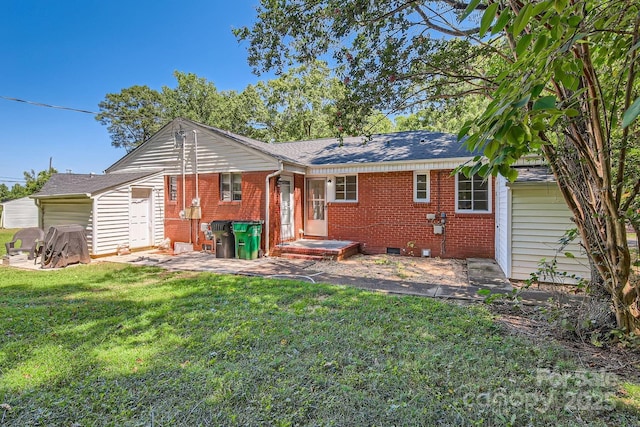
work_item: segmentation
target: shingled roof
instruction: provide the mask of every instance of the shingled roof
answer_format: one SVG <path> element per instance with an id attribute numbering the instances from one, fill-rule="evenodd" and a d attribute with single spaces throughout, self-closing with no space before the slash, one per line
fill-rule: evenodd
<path id="1" fill-rule="evenodd" d="M 30 195 L 34 198 L 40 198 L 58 196 L 90 196 L 108 189 L 149 176 L 159 171 L 143 171 L 145 172 L 125 173 L 114 173 L 101 175 L 95 174 L 76 174 L 64 173 L 54 174 L 43 187 L 40 192 Z"/>
<path id="2" fill-rule="evenodd" d="M 479 153 L 470 153 L 458 139 L 456 135 L 421 130 L 372 135 L 370 139 L 363 137 L 346 137 L 341 141 L 336 138 L 328 138 L 312 140 L 275 143 L 266 143 L 208 126 L 202 126 L 212 131 L 222 134 L 243 144 L 253 147 L 278 159 L 309 166 L 350 164 L 359 163 L 375 163 L 395 161 L 434 160 L 440 159 L 470 157 Z"/>

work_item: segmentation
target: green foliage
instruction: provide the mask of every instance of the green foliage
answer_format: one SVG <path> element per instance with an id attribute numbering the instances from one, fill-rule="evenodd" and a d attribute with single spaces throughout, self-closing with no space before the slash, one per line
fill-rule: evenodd
<path id="1" fill-rule="evenodd" d="M 163 114 L 162 97 L 160 93 L 146 86 L 134 85 L 119 92 L 107 94 L 104 100 L 99 103 L 100 113 L 96 115 L 96 120 L 108 127 L 113 146 L 125 148 L 129 152 L 147 139 L 160 128 L 163 122 Z"/>
<path id="2" fill-rule="evenodd" d="M 115 94 L 107 94 L 105 101 L 100 103 L 101 112 L 95 119 L 108 126 L 113 145 L 130 151 L 152 135 L 164 123 L 178 117 L 184 118 L 268 142 L 302 140 L 335 136 L 338 132 L 338 105 L 344 97 L 345 86 L 321 60 L 291 69 L 274 79 L 247 86 L 242 92 L 218 90 L 214 83 L 192 73 L 174 72 L 177 84 L 174 88 L 164 86 L 160 93 L 145 86 L 133 86 Z M 391 122 L 380 112 L 367 110 L 357 119 L 364 121 L 372 132 L 389 132 L 392 128 Z"/>
<path id="3" fill-rule="evenodd" d="M 25 184 L 25 190 L 27 195 L 33 194 L 38 192 L 51 177 L 54 174 L 58 171 L 54 168 L 49 168 L 51 169 L 40 171 L 37 174 L 33 169 L 24 172 Z"/>
<path id="4" fill-rule="evenodd" d="M 505 176 L 512 181 L 518 175 L 514 167 L 524 156 L 543 156 L 554 172 L 587 251 L 611 295 L 621 328 L 640 330 L 640 288 L 637 284 L 625 290 L 629 276 L 630 257 L 624 227 L 626 213 L 639 205 L 640 173 L 628 154 L 638 148 L 640 81 L 637 76 L 640 29 L 639 2 L 582 0 L 529 0 L 522 2 L 491 1 L 454 2 L 446 0 L 430 2 L 338 0 L 276 2 L 263 0 L 257 9 L 258 19 L 254 25 L 234 31 L 239 40 L 249 41 L 248 61 L 257 71 L 282 69 L 292 63 L 302 63 L 324 55 L 332 55 L 349 84 L 338 109 L 342 123 L 337 127 L 345 133 L 364 133 L 363 117 L 375 109 L 391 112 L 419 109 L 426 104 L 472 94 L 485 95 L 491 100 L 482 113 L 457 132 L 470 150 L 485 153 L 462 171 Z"/>
<path id="5" fill-rule="evenodd" d="M 469 121 L 478 116 L 483 110 L 487 104 L 486 99 L 478 96 L 469 96 L 441 103 L 435 103 L 415 113 L 405 116 L 397 116 L 395 119 L 396 131 L 420 130 L 425 130 L 457 134 L 462 127 Z"/>
<path id="6" fill-rule="evenodd" d="M 637 402 L 637 393 L 626 395 L 627 405 L 614 406 L 615 394 L 621 387 L 634 391 L 635 381 L 624 384 L 614 376 L 602 377 L 602 372 L 578 365 L 560 348 L 548 342 L 540 344 L 503 332 L 483 307 L 461 306 L 426 298 L 392 296 L 329 285 L 210 274 L 198 274 L 102 263 L 53 271 L 22 271 L 4 267 L 0 284 L 3 312 L 0 318 L 0 401 L 5 425 L 503 425 L 511 419 L 514 425 L 572 425 L 588 416 L 590 425 L 632 425 L 638 416 L 630 407 Z M 585 391 L 584 380 L 591 378 L 590 385 Z"/>
<path id="7" fill-rule="evenodd" d="M 12 200 L 28 196 L 39 191 L 43 186 L 57 170 L 53 168 L 41 171 L 40 170 L 37 174 L 33 169 L 29 171 L 24 172 L 25 185 L 17 183 L 13 185 L 10 190 L 5 184 L 0 184 L 0 201 Z"/>
<path id="8" fill-rule="evenodd" d="M 336 112 L 335 102 L 343 97 L 344 87 L 332 74 L 326 63 L 317 60 L 311 64 L 293 68 L 283 73 L 278 78 L 263 82 L 259 82 L 254 88 L 260 99 L 260 107 L 255 121 L 263 126 L 262 137 L 265 141 L 289 141 L 313 139 L 332 136 L 336 133 L 331 123 Z"/>

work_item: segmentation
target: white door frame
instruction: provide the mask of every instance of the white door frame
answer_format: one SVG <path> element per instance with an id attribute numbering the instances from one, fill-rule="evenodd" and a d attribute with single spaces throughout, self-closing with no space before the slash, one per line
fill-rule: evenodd
<path id="1" fill-rule="evenodd" d="M 329 234 L 327 225 L 328 221 L 327 210 L 327 181 L 326 177 L 310 177 L 305 179 L 305 231 L 306 235 L 321 237 L 325 237 Z"/>
<path id="2" fill-rule="evenodd" d="M 286 241 L 295 239 L 295 218 L 294 214 L 295 210 L 294 201 L 294 192 L 293 177 L 284 175 L 279 178 L 280 186 L 280 224 L 281 228 L 280 233 L 280 241 Z M 288 192 L 284 193 L 283 188 L 288 188 Z M 286 197 L 289 200 L 285 200 Z"/>
<path id="3" fill-rule="evenodd" d="M 153 234 L 152 230 L 153 218 L 152 214 L 153 212 L 153 189 L 146 187 L 132 187 L 130 191 L 129 227 L 129 231 L 131 248 L 146 247 L 153 245 L 153 240 L 152 238 Z M 144 228 L 144 236 L 140 233 L 141 239 L 141 243 L 136 242 L 138 235 L 134 233 L 134 229 L 139 232 L 140 230 L 132 224 L 132 214 L 134 204 L 141 203 L 146 203 L 147 207 L 147 224 Z M 133 192 L 136 190 L 145 190 L 146 194 L 146 197 L 133 197 Z M 136 241 L 134 244 L 131 240 L 131 236 L 136 235 Z"/>

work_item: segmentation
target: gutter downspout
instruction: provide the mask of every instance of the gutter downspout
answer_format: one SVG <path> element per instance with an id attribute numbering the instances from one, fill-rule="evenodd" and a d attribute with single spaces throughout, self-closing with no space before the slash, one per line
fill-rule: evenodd
<path id="1" fill-rule="evenodd" d="M 273 173 L 266 176 L 265 181 L 265 255 L 269 255 L 269 250 L 270 226 L 269 228 L 270 220 L 270 183 L 270 179 L 278 176 L 282 174 L 283 170 L 283 165 L 282 161 L 279 161 L 279 170 Z"/>
<path id="2" fill-rule="evenodd" d="M 193 128 L 194 138 L 194 158 L 195 180 L 195 196 L 197 201 L 197 205 L 200 210 L 199 186 L 198 163 L 198 146 L 197 131 Z M 200 221 L 198 218 L 196 221 L 197 226 L 196 229 L 196 245 L 199 244 L 199 231 Z"/>
<path id="3" fill-rule="evenodd" d="M 186 216 L 186 174 L 185 168 L 186 170 L 186 152 L 185 148 L 186 144 L 186 137 L 183 137 L 182 146 L 182 193 L 183 197 L 182 204 L 183 220 Z"/>
<path id="4" fill-rule="evenodd" d="M 198 162 L 198 145 L 197 132 L 194 128 L 193 132 L 194 134 L 194 142 L 195 158 L 194 162 L 195 174 L 195 194 L 199 204 L 199 195 Z"/>

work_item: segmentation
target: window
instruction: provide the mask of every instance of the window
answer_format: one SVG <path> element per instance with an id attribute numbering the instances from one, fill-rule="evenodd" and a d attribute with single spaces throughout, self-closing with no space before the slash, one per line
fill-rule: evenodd
<path id="1" fill-rule="evenodd" d="M 169 200 L 172 201 L 176 201 L 177 199 L 177 176 L 169 176 Z"/>
<path id="2" fill-rule="evenodd" d="M 456 176 L 457 191 L 456 196 L 456 203 L 457 211 L 462 212 L 490 212 L 490 177 L 486 179 L 477 174 L 468 178 L 463 174 L 459 173 Z"/>
<path id="3" fill-rule="evenodd" d="M 429 184 L 430 182 L 429 176 L 429 172 L 414 172 L 414 202 L 429 202 L 430 198 Z"/>
<path id="4" fill-rule="evenodd" d="M 220 183 L 221 181 L 221 188 L 220 192 L 222 201 L 242 201 L 241 180 L 241 173 L 222 173 Z"/>
<path id="5" fill-rule="evenodd" d="M 350 176 L 341 176 L 335 177 L 335 201 L 357 201 L 357 175 L 352 175 Z"/>

